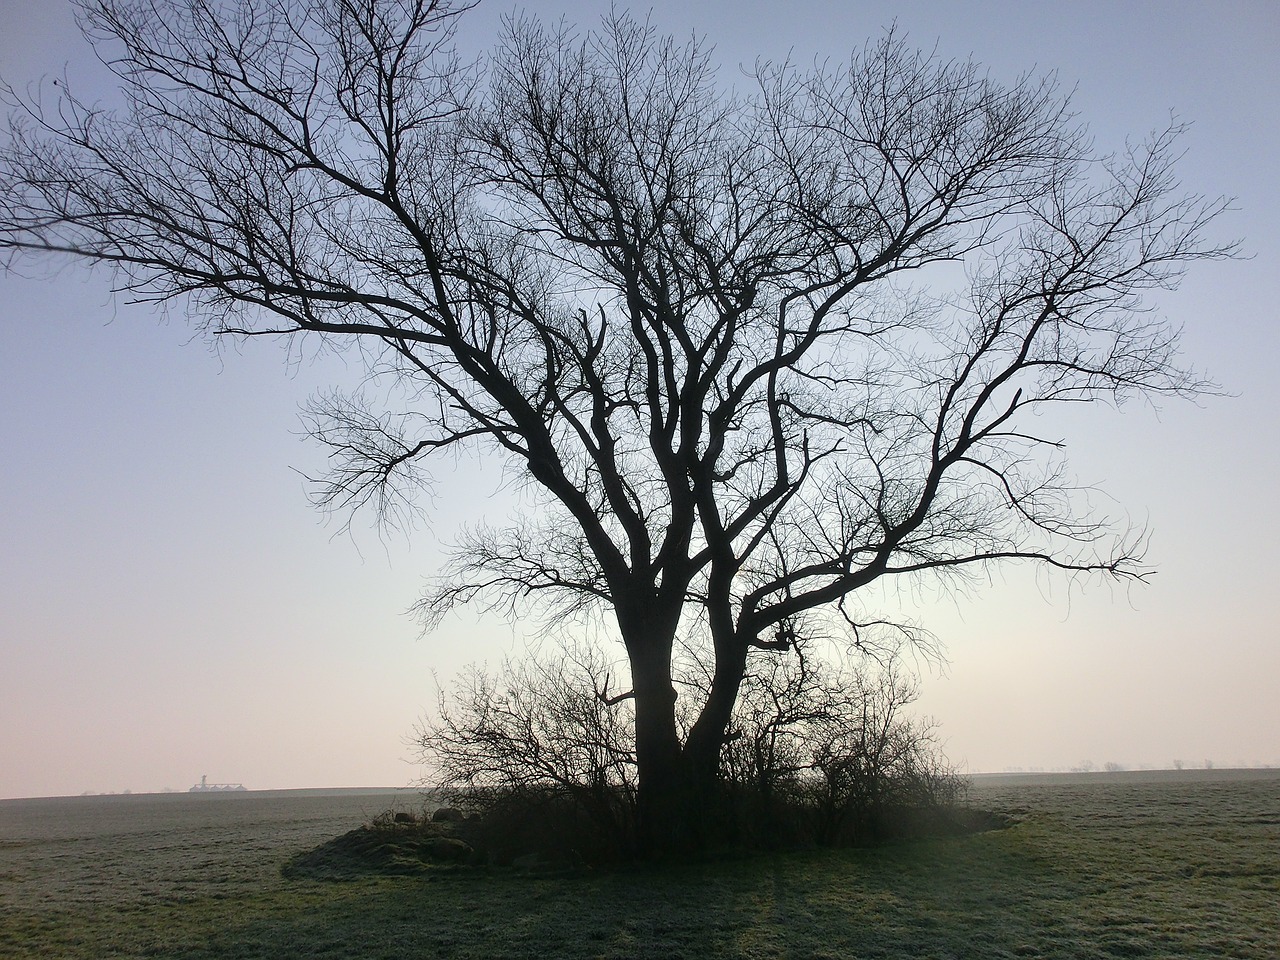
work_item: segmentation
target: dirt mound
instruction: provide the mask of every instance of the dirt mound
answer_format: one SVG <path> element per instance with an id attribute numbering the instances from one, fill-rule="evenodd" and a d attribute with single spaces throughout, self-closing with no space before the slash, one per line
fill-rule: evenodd
<path id="1" fill-rule="evenodd" d="M 419 823 L 397 823 L 392 826 L 380 824 L 362 826 L 308 851 L 293 856 L 282 867 L 282 874 L 289 879 L 345 880 L 374 875 L 421 875 L 471 861 L 473 850 L 466 842 Z"/>
<path id="2" fill-rule="evenodd" d="M 921 839 L 972 834 L 1009 828 L 1014 821 L 1003 814 L 969 807 L 946 806 L 942 807 L 897 807 L 880 811 L 874 821 L 864 825 L 863 840 L 872 844 L 876 842 Z"/>

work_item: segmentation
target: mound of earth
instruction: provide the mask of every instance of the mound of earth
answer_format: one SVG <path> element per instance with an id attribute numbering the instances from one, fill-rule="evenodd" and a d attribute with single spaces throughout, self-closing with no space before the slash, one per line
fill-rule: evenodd
<path id="1" fill-rule="evenodd" d="M 882 840 L 923 839 L 933 837 L 958 836 L 1008 828 L 1013 825 L 1014 819 L 1000 813 L 967 807 L 956 807 L 894 808 L 884 811 L 875 826 L 872 838 Z"/>
<path id="2" fill-rule="evenodd" d="M 464 841 L 425 824 L 396 824 L 392 826 L 382 825 L 363 826 L 291 858 L 282 867 L 283 876 L 292 879 L 342 880 L 374 875 L 420 875 L 450 865 L 469 862 L 473 855 L 472 847 Z"/>
<path id="3" fill-rule="evenodd" d="M 487 825 L 456 815 L 449 807 L 446 814 L 429 820 L 406 814 L 385 816 L 289 859 L 282 867 L 283 876 L 290 879 L 346 880 L 379 875 L 423 875 L 467 864 L 509 865 L 524 870 L 580 863 L 583 859 L 563 843 L 563 831 L 542 836 L 533 828 L 544 819 L 531 815 L 519 818 L 521 827 L 506 837 L 502 822 Z M 883 810 L 848 837 L 836 838 L 836 845 L 873 845 L 880 842 L 963 835 L 1007 828 L 1018 818 L 968 807 L 897 807 Z"/>

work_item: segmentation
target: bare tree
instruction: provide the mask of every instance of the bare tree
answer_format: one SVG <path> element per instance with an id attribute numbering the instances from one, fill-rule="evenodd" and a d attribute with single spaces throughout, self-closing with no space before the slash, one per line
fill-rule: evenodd
<path id="1" fill-rule="evenodd" d="M 1176 127 L 1116 156 L 1099 157 L 1053 83 L 1026 78 L 1002 87 L 976 66 L 917 53 L 892 33 L 835 67 L 760 63 L 745 91 L 725 92 L 702 42 L 671 40 L 622 13 L 586 33 L 513 17 L 490 57 L 471 64 L 452 52 L 452 29 L 467 3 L 433 0 L 81 0 L 83 26 L 128 98 L 118 114 L 60 93 L 56 103 L 6 92 L 14 111 L 0 166 L 0 245 L 11 257 L 59 252 L 114 267 L 128 297 L 181 302 L 211 336 L 306 336 L 360 344 L 370 372 L 400 377 L 404 407 L 374 407 L 362 395 L 327 398 L 312 413 L 334 468 L 317 495 L 331 509 L 372 506 L 387 518 L 410 506 L 434 456 L 467 446 L 502 457 L 540 498 L 539 510 L 506 528 L 475 528 L 418 609 L 429 626 L 458 602 L 536 603 L 561 616 L 602 611 L 631 663 L 641 823 L 651 839 L 696 829 L 697 796 L 710 788 L 750 650 L 788 650 L 797 638 L 865 628 L 859 592 L 885 578 L 956 574 L 1011 560 L 1126 580 L 1144 577 L 1143 533 L 1090 513 L 1065 480 L 1057 439 L 1034 414 L 1060 404 L 1197 394 L 1207 384 L 1177 360 L 1177 333 L 1146 309 L 1144 294 L 1174 286 L 1188 262 L 1231 253 L 1203 238 L 1221 204 L 1182 194 L 1173 176 Z M 704 649 L 711 681 L 687 731 L 678 726 L 671 660 L 677 636 Z"/>

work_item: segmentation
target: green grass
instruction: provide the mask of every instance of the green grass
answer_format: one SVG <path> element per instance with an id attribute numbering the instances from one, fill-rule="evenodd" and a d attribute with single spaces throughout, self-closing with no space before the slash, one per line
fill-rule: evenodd
<path id="1" fill-rule="evenodd" d="M 92 838 L 12 840 L 0 831 L 0 957 L 346 958 L 481 957 L 1017 958 L 1202 957 L 1275 958 L 1280 946 L 1280 771 L 1253 775 L 1151 776 L 1116 774 L 975 786 L 974 803 L 1015 814 L 1019 821 L 1009 830 L 865 850 L 812 851 L 684 866 L 554 875 L 468 870 L 331 882 L 284 879 L 279 867 L 290 855 L 339 833 L 317 819 L 308 829 L 263 819 L 220 841 L 216 831 L 117 834 L 98 856 L 107 860 L 95 885 L 81 858 Z"/>

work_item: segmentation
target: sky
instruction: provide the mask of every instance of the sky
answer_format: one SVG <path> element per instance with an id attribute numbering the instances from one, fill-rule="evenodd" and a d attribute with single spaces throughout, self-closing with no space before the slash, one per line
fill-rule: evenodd
<path id="1" fill-rule="evenodd" d="M 405 536 L 328 523 L 307 504 L 302 476 L 319 468 L 322 454 L 302 437 L 299 410 L 312 393 L 355 376 L 339 359 L 314 360 L 261 341 L 217 352 L 191 334 L 180 308 L 166 315 L 111 299 L 108 276 L 69 262 L 38 261 L 0 281 L 0 798 L 188 788 L 202 776 L 259 789 L 407 785 L 419 779 L 411 734 L 444 683 L 468 662 L 493 662 L 524 648 L 525 633 L 499 620 L 459 616 L 426 637 L 406 614 L 450 530 L 500 504 L 497 466 L 465 463 L 443 477 L 431 523 Z M 1159 571 L 1148 586 L 1073 585 L 1023 569 L 1006 569 L 960 596 L 923 592 L 901 598 L 906 610 L 943 640 L 946 663 L 922 665 L 921 712 L 935 718 L 948 758 L 969 773 L 1044 768 L 1280 765 L 1280 631 L 1274 614 L 1280 390 L 1272 371 L 1280 351 L 1280 240 L 1275 158 L 1280 155 L 1280 6 L 1268 0 L 1215 2 L 759 2 L 664 0 L 633 7 L 673 34 L 703 33 L 729 75 L 757 58 L 840 59 L 894 22 L 914 45 L 982 62 L 998 80 L 1055 71 L 1103 150 L 1114 150 L 1177 117 L 1191 124 L 1177 170 L 1188 190 L 1236 198 L 1212 238 L 1241 240 L 1247 259 L 1196 265 L 1179 290 L 1155 301 L 1161 313 L 1184 328 L 1184 356 L 1224 387 L 1200 402 L 1075 411 L 1065 425 L 1072 468 L 1152 530 L 1150 558 Z M 0 76 L 17 88 L 64 68 L 97 82 L 68 4 L 0 0 Z M 512 5 L 485 0 L 467 19 L 459 42 L 478 52 Z M 542 16 L 594 23 L 609 3 L 552 0 L 528 6 Z"/>

